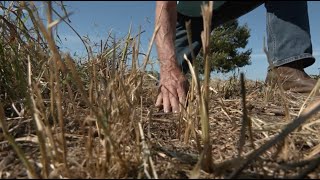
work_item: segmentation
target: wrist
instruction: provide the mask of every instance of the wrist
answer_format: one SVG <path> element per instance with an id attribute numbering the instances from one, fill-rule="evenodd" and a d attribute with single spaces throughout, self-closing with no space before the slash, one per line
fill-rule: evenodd
<path id="1" fill-rule="evenodd" d="M 177 60 L 169 60 L 165 61 L 162 61 L 160 64 L 160 70 L 163 71 L 170 71 L 179 69 L 180 71 L 180 68 L 177 62 L 175 61 Z"/>

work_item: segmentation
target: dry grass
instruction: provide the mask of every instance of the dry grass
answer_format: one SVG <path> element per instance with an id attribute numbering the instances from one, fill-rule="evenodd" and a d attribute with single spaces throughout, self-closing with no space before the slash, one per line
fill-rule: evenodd
<path id="1" fill-rule="evenodd" d="M 192 87 L 188 97 L 188 105 L 184 112 L 178 115 L 160 113 L 153 105 L 157 94 L 156 78 L 145 70 L 149 62 L 149 49 L 140 68 L 138 64 L 140 33 L 132 36 L 130 27 L 127 36 L 121 41 L 110 36 L 100 42 L 99 53 L 93 54 L 93 48 L 83 39 L 88 52 L 87 62 L 81 65 L 69 55 L 61 52 L 57 49 L 52 29 L 64 20 L 54 20 L 52 14 L 57 12 L 54 7 L 60 4 L 52 1 L 44 3 L 47 11 L 47 26 L 37 15 L 38 11 L 32 2 L 6 2 L 0 6 L 4 13 L 0 18 L 1 45 L 0 50 L 1 93 L 0 114 L 0 178 L 184 178 L 319 178 L 320 141 L 319 100 L 307 100 L 307 96 L 282 91 L 277 88 L 271 90 L 264 83 L 235 78 L 225 81 L 206 78 L 205 84 L 199 80 L 196 66 L 192 68 Z M 29 18 L 31 24 L 27 27 L 24 18 Z M 57 17 L 67 19 L 67 14 L 64 9 L 64 14 Z M 149 48 L 151 46 L 158 27 L 156 27 Z M 132 62 L 127 62 L 128 56 L 132 56 Z M 28 12 L 24 16 L 22 10 Z M 207 39 L 204 34 L 203 41 Z M 132 68 L 127 68 L 130 63 Z M 318 85 L 315 90 L 320 90 Z"/>

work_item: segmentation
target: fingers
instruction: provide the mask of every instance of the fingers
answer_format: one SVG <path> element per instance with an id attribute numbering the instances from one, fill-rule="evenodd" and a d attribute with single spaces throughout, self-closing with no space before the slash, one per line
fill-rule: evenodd
<path id="1" fill-rule="evenodd" d="M 171 87 L 169 91 L 170 91 L 169 94 L 170 103 L 172 108 L 172 110 L 174 113 L 178 113 L 180 111 L 179 108 L 179 98 L 177 92 L 177 90 L 175 88 Z"/>
<path id="2" fill-rule="evenodd" d="M 160 90 L 158 95 L 157 98 L 155 106 L 157 107 L 161 107 L 163 104 L 162 105 L 163 101 L 163 96 L 161 91 L 161 87 L 160 86 Z"/>
<path id="3" fill-rule="evenodd" d="M 177 92 L 179 99 L 180 104 L 183 106 L 185 105 L 186 97 L 186 90 L 184 89 L 178 89 Z M 181 109 L 180 110 L 181 112 Z"/>
<path id="4" fill-rule="evenodd" d="M 164 81 L 161 85 L 158 90 L 158 94 L 155 106 L 161 108 L 162 105 L 164 113 L 168 113 L 171 112 L 171 108 L 174 113 L 177 113 L 181 111 L 185 104 L 187 92 L 189 88 L 189 84 L 188 81 L 173 81 L 167 80 L 169 81 Z"/>
<path id="5" fill-rule="evenodd" d="M 169 94 L 168 90 L 164 87 L 161 87 L 161 91 L 163 99 L 163 108 L 165 113 L 167 113 L 171 111 L 171 107 L 170 103 Z"/>
<path id="6" fill-rule="evenodd" d="M 180 103 L 183 105 L 185 101 L 186 97 L 186 93 L 184 89 L 180 88 L 176 89 L 173 87 L 168 87 L 171 89 L 168 89 L 162 86 L 160 90 L 158 97 L 157 95 L 157 100 L 155 106 L 157 107 L 161 107 L 163 104 L 163 109 L 165 113 L 167 113 L 171 111 L 172 108 L 172 112 L 176 113 L 180 112 Z"/>

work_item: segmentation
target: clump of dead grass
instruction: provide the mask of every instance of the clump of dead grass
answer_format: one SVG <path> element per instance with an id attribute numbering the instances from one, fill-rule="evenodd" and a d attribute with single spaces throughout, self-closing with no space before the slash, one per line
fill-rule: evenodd
<path id="1" fill-rule="evenodd" d="M 315 178 L 319 177 L 319 135 L 320 123 L 316 114 L 319 110 L 319 101 L 305 101 L 306 97 L 288 92 L 284 92 L 276 88 L 272 90 L 260 82 L 254 82 L 234 77 L 227 81 L 212 82 L 206 70 L 205 82 L 199 81 L 197 63 L 189 64 L 192 72 L 192 85 L 188 97 L 188 105 L 180 115 L 163 114 L 153 107 L 154 99 L 157 95 L 156 78 L 145 70 L 149 62 L 149 56 L 154 37 L 159 26 L 156 26 L 148 51 L 145 55 L 141 67 L 138 62 L 141 29 L 137 35 L 133 35 L 130 27 L 126 37 L 117 40 L 111 33 L 95 47 L 90 45 L 88 39 L 81 38 L 88 52 L 87 61 L 82 65 L 67 53 L 60 52 L 56 46 L 56 37 L 53 33 L 54 28 L 62 22 L 67 22 L 68 14 L 61 4 L 56 2 L 43 2 L 46 9 L 46 25 L 39 17 L 37 7 L 31 2 L 3 2 L 0 7 L 5 12 L 0 16 L 1 34 L 0 52 L 1 90 L 0 116 L 1 120 L 0 149 L 0 178 L 38 177 L 45 178 L 182 178 L 199 177 L 212 178 L 241 177 L 268 178 L 308 177 Z M 208 28 L 203 38 L 206 49 L 208 37 Z M 205 20 L 210 21 L 210 12 L 206 12 Z M 99 48 L 99 53 L 93 54 L 93 48 Z M 58 14 L 57 7 L 62 9 L 63 15 Z M 28 19 L 30 24 L 25 23 L 24 19 Z M 130 55 L 132 62 L 127 61 Z"/>

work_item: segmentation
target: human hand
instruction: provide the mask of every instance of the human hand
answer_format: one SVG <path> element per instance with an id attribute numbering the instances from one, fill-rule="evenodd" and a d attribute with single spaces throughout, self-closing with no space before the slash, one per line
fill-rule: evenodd
<path id="1" fill-rule="evenodd" d="M 169 113 L 172 109 L 172 112 L 177 113 L 181 111 L 180 105 L 184 105 L 189 87 L 189 83 L 186 77 L 185 76 L 178 67 L 176 67 L 169 70 L 165 69 L 160 71 L 160 83 L 159 92 L 155 106 L 157 107 L 161 107 L 162 106 L 165 113 Z"/>

